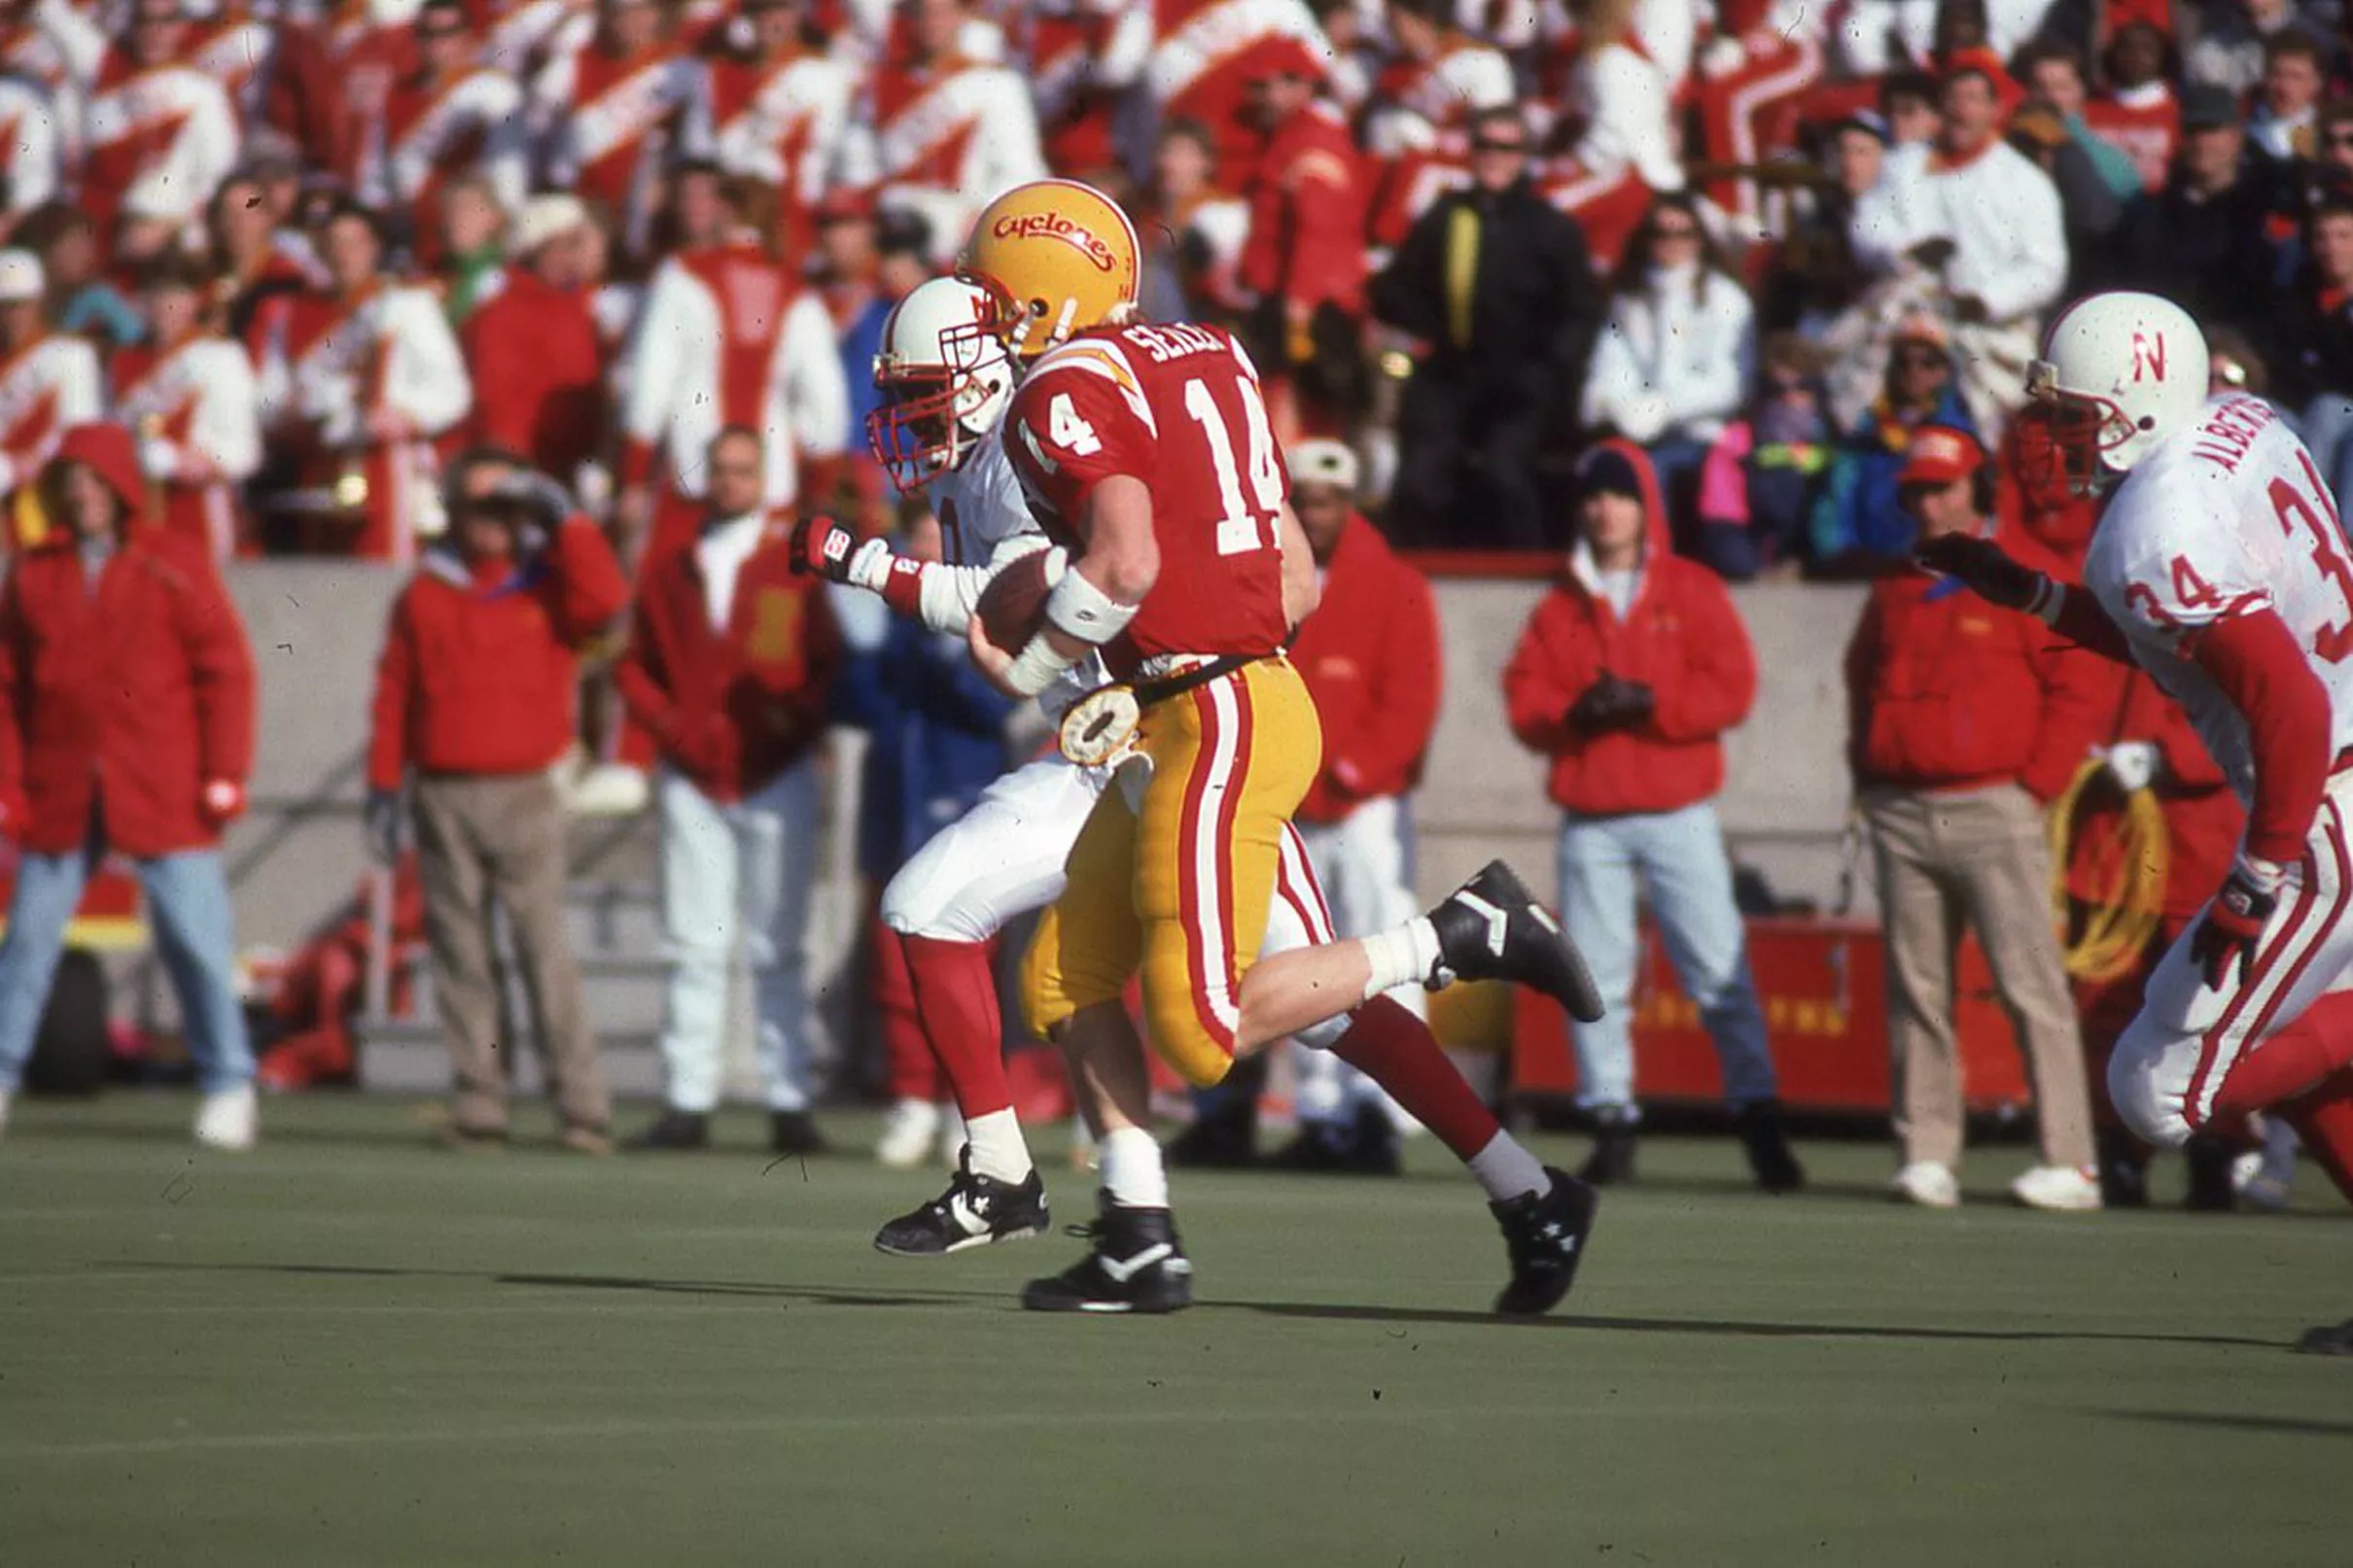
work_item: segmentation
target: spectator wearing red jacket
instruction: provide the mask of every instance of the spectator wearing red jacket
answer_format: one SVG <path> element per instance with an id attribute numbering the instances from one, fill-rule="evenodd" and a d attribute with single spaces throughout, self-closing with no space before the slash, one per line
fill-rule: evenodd
<path id="1" fill-rule="evenodd" d="M 591 220 L 580 199 L 566 192 L 531 197 L 515 223 L 512 262 L 500 276 L 494 292 L 467 318 L 459 334 L 467 368 L 476 392 L 469 430 L 472 440 L 516 452 L 541 470 L 570 482 L 600 448 L 606 421 L 606 357 L 595 313 Z"/>
<path id="2" fill-rule="evenodd" d="M 1252 337 L 1275 401 L 1280 434 L 1287 439 L 1294 429 L 1327 431 L 1352 418 L 1357 390 L 1352 372 L 1360 363 L 1357 340 L 1368 265 L 1365 237 L 1368 192 L 1356 147 L 1342 114 L 1317 97 L 1323 66 L 1303 43 L 1289 41 L 1268 52 L 1249 80 L 1251 117 L 1265 136 L 1243 191 L 1248 209 L 1247 236 L 1238 261 L 1237 283 L 1256 300 Z"/>
<path id="3" fill-rule="evenodd" d="M 631 715 L 655 741 L 662 764 L 654 789 L 661 829 L 661 917 L 671 964 L 663 1033 L 667 1110 L 635 1143 L 649 1149 L 702 1148 L 719 1097 L 729 959 L 736 934 L 746 932 L 772 1148 L 783 1155 L 819 1152 L 825 1146 L 811 1115 L 812 1082 L 803 948 L 817 851 L 817 747 L 826 724 L 827 688 L 842 658 L 841 638 L 818 579 L 793 575 L 790 525 L 765 506 L 764 446 L 758 431 L 729 425 L 706 449 L 707 519 L 693 544 L 653 557 L 641 584 L 629 650 L 618 670 L 618 685 Z"/>
<path id="4" fill-rule="evenodd" d="M 71 920 L 89 873 L 110 849 L 133 861 L 152 914 L 158 950 L 177 992 L 202 1095 L 194 1134 L 208 1146 L 243 1149 L 255 1141 L 254 1063 L 234 985 L 232 913 L 220 850 L 220 830 L 242 812 L 255 734 L 255 676 L 244 629 L 201 545 L 139 522 L 147 495 L 132 436 L 119 425 L 81 425 L 66 431 L 41 477 L 40 501 L 52 526 L 18 556 L 0 598 L 0 831 L 20 852 L 4 944 L 0 942 L 0 1125 L 27 1062 Z"/>
<path id="5" fill-rule="evenodd" d="M 610 1103 L 564 920 L 564 819 L 549 769 L 572 746 L 577 650 L 612 625 L 627 603 L 627 585 L 608 544 L 560 489 L 505 451 L 475 447 L 454 459 L 445 482 L 451 533 L 429 550 L 394 606 L 377 675 L 369 767 L 370 839 L 380 860 L 396 864 L 404 847 L 401 790 L 408 784 L 438 1004 L 453 1062 L 455 1088 L 447 1137 L 457 1147 L 495 1145 L 507 1136 L 509 1083 L 499 1047 L 500 1008 L 492 959 L 489 898 L 504 906 L 539 1026 L 565 1147 L 583 1153 L 610 1152 Z"/>
<path id="6" fill-rule="evenodd" d="M 1417 785 L 1438 714 L 1441 688 L 1440 630 L 1430 587 L 1355 508 L 1359 471 L 1355 453 L 1338 441 L 1317 437 L 1287 449 L 1293 502 L 1323 585 L 1317 610 L 1303 626 L 1290 651 L 1323 720 L 1324 758 L 1294 820 L 1341 937 L 1369 935 L 1413 919 L 1418 907 L 1409 872 L 1410 815 L 1406 795 Z M 1401 1113 L 1368 1078 L 1331 1053 L 1292 1047 L 1298 1137 L 1276 1161 L 1294 1167 L 1395 1171 Z M 1390 993 L 1417 1016 L 1426 1015 L 1425 992 L 1414 986 Z"/>
<path id="7" fill-rule="evenodd" d="M 1608 1183 L 1632 1177 L 1636 1125 L 1630 1017 L 1638 950 L 1636 889 L 1644 890 L 1683 987 L 1697 1004 L 1722 1063 L 1725 1084 L 1757 1183 L 1767 1191 L 1795 1190 L 1805 1179 L 1781 1129 L 1776 1083 L 1713 798 L 1724 784 L 1723 734 L 1745 718 L 1757 693 L 1754 658 L 1745 629 L 1722 582 L 1704 566 L 1673 555 L 1668 522 L 1651 464 L 1635 444 L 1609 439 L 1590 450 L 1577 469 L 1577 538 L 1562 581 L 1539 603 L 1502 678 L 1509 720 L 1521 743 L 1550 758 L 1550 796 L 1564 812 L 1559 858 L 1563 924 L 1590 962 L 1606 1008 L 1601 1023 L 1574 1026 L 1580 1102 L 1594 1115 L 1599 1136 L 1584 1179 Z"/>
<path id="8" fill-rule="evenodd" d="M 2034 617 L 1990 607 L 1952 581 L 1916 569 L 1878 581 L 1846 654 L 1850 759 L 1859 805 L 1876 850 L 1895 1075 L 1895 1127 L 1904 1161 L 1893 1185 L 1897 1196 L 1930 1207 L 1952 1207 L 1963 1133 L 1961 1077 L 1952 1026 L 1953 964 L 1964 920 L 1984 945 L 1998 995 L 2031 1060 L 2043 1162 L 2013 1182 L 2012 1196 L 2030 1206 L 2075 1210 L 2100 1207 L 2081 1037 L 2050 912 L 2051 872 L 2045 810 L 2089 755 L 2111 686 L 2092 655 L 2062 643 Z M 2017 557 L 2062 577 L 2064 567 L 2021 532 L 1995 524 L 1992 472 L 1975 436 L 1949 426 L 1918 428 L 1898 481 L 1901 503 L 1919 523 L 1922 540 L 1972 531 L 1995 537 Z"/>

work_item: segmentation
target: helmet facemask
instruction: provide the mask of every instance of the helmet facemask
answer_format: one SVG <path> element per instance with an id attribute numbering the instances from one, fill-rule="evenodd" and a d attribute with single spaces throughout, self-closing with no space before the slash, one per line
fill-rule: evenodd
<path id="1" fill-rule="evenodd" d="M 981 324 L 948 330 L 939 335 L 943 364 L 919 364 L 895 356 L 877 356 L 874 380 L 886 399 L 866 419 L 869 450 L 902 494 L 913 494 L 941 474 L 958 470 L 993 427 L 1012 381 L 1005 350 Z"/>
<path id="2" fill-rule="evenodd" d="M 2028 401 L 2017 417 L 2022 430 L 2019 444 L 2020 477 L 2031 492 L 2088 497 L 2097 494 L 2116 476 L 2102 459 L 2131 440 L 2139 429 L 2114 400 L 2059 387 L 2055 366 L 2039 358 L 2029 365 L 2026 379 Z"/>

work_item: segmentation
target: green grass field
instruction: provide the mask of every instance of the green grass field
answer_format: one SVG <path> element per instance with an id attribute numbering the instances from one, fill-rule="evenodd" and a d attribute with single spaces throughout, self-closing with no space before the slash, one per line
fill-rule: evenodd
<path id="1" fill-rule="evenodd" d="M 499 1157 L 433 1151 L 420 1106 L 381 1098 L 271 1103 L 264 1149 L 247 1158 L 199 1155 L 183 1141 L 185 1098 L 120 1095 L 89 1105 L 25 1105 L 0 1151 L 0 1561 L 9 1564 L 2342 1564 L 2353 1561 L 2353 1364 L 2287 1352 L 2302 1326 L 2353 1314 L 2353 1230 L 2307 1167 L 2303 1211 L 2278 1217 L 2033 1216 L 1993 1201 L 2025 1150 L 1981 1150 L 1959 1214 L 1896 1209 L 1876 1195 L 1888 1158 L 1872 1144 L 1807 1144 L 1817 1190 L 1779 1202 L 1750 1195 L 1730 1142 L 1657 1138 L 1643 1150 L 1646 1185 L 1609 1198 L 1581 1284 L 1561 1316 L 1525 1326 L 1485 1317 L 1502 1254 L 1474 1190 L 1424 1141 L 1402 1182 L 1180 1174 L 1178 1202 L 1204 1303 L 1169 1320 L 1041 1319 L 1013 1306 L 1019 1282 L 1073 1254 L 1061 1237 L 924 1266 L 870 1251 L 874 1224 L 934 1185 L 848 1156 L 770 1167 L 749 1117 L 726 1127 L 736 1147 L 703 1156 L 579 1161 L 524 1145 Z M 1061 1218 L 1084 1218 L 1089 1180 L 1049 1171 Z M 871 1136 L 871 1119 L 836 1118 L 838 1135 Z"/>

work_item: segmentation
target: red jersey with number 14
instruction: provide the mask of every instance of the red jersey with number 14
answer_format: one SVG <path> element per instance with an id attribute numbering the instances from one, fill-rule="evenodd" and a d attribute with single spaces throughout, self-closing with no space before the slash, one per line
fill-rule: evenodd
<path id="1" fill-rule="evenodd" d="M 2353 744 L 2353 566 L 2333 498 L 2309 453 L 2269 403 L 2230 393 L 2210 401 L 2196 423 L 2167 439 L 2132 470 L 2101 517 L 2085 564 L 2085 582 L 2125 634 L 2136 659 L 2184 709 L 2214 759 L 2243 799 L 2252 799 L 2254 765 L 2246 718 L 2186 652 L 2196 633 L 2230 617 L 2265 610 L 2276 613 L 2327 695 L 2330 707 L 2329 756 Z"/>
<path id="2" fill-rule="evenodd" d="M 1261 655 L 1278 652 L 1289 632 L 1282 604 L 1279 519 L 1287 496 L 1286 466 L 1271 430 L 1255 368 L 1239 345 L 1223 331 L 1192 325 L 1154 324 L 1086 334 L 1044 355 L 1019 388 L 1005 422 L 1004 444 L 1039 521 L 1076 555 L 1084 550 L 1077 530 L 1089 493 L 1108 476 L 1131 475 L 1150 489 L 1160 566 L 1155 584 L 1118 645 L 1106 650 L 1114 675 L 1130 674 L 1140 660 L 1161 654 Z"/>

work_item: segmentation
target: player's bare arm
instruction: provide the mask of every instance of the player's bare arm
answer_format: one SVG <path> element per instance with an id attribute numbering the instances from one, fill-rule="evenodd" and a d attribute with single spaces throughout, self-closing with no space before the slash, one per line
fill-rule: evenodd
<path id="1" fill-rule="evenodd" d="M 1283 607 L 1287 624 L 1296 630 L 1319 605 L 1321 590 L 1309 540 L 1287 499 L 1281 507 L 1278 539 L 1282 554 Z"/>

